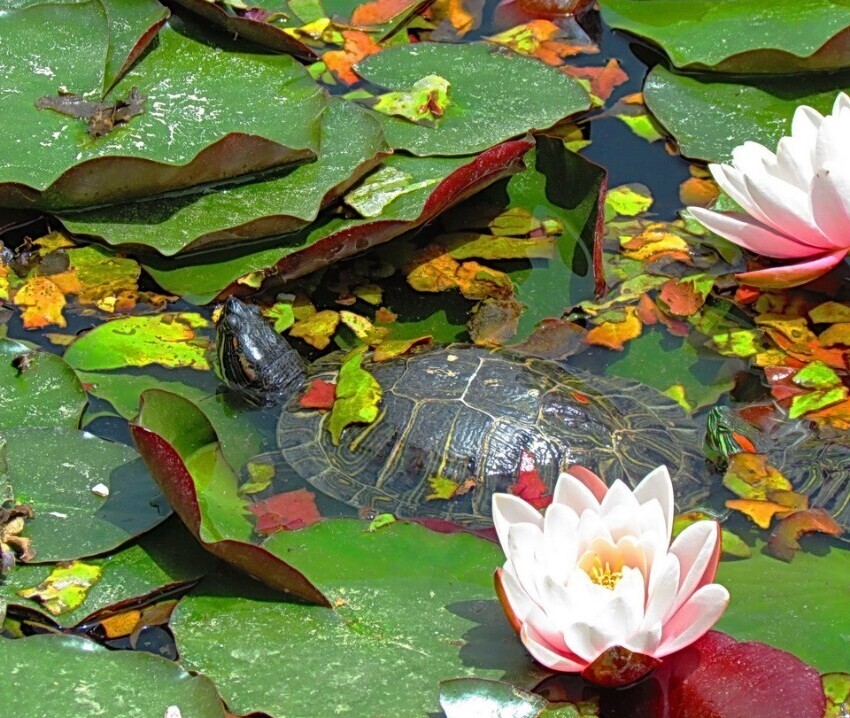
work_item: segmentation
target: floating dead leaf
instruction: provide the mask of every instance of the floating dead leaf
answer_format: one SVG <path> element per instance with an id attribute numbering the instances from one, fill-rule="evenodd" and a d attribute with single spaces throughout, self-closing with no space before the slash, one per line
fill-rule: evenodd
<path id="1" fill-rule="evenodd" d="M 829 426 L 842 431 L 850 431 L 850 400 L 846 400 L 817 411 L 811 412 L 806 415 L 806 419 L 813 421 L 822 426 Z"/>
<path id="2" fill-rule="evenodd" d="M 514 293 L 514 285 L 508 274 L 472 261 L 462 263 L 456 274 L 456 281 L 461 292 L 466 299 L 483 300 L 491 297 L 498 298 L 508 298 Z"/>
<path id="3" fill-rule="evenodd" d="M 792 378 L 793 383 L 806 388 L 815 389 L 826 389 L 834 387 L 841 384 L 841 380 L 834 370 L 819 360 L 815 360 L 798 371 Z"/>
<path id="4" fill-rule="evenodd" d="M 456 277 L 460 264 L 445 252 L 445 248 L 439 245 L 431 244 L 416 253 L 411 261 L 404 268 L 408 283 L 414 290 L 424 292 L 441 292 L 459 286 Z"/>
<path id="5" fill-rule="evenodd" d="M 823 686 L 827 701 L 827 705 L 824 718 L 846 718 L 850 713 L 850 674 L 846 673 L 826 673 L 821 676 Z"/>
<path id="6" fill-rule="evenodd" d="M 385 307 L 380 307 L 375 313 L 375 322 L 382 324 L 392 324 L 398 319 L 398 315 Z"/>
<path id="7" fill-rule="evenodd" d="M 745 515 L 749 518 L 758 526 L 763 529 L 768 529 L 774 516 L 782 518 L 791 514 L 794 510 L 780 504 L 766 500 L 740 499 L 726 500 L 725 505 L 729 508 Z"/>
<path id="8" fill-rule="evenodd" d="M 723 485 L 741 498 L 759 500 L 763 501 L 767 500 L 769 491 L 792 491 L 793 487 L 786 477 L 774 467 L 770 465 L 768 457 L 763 454 L 744 452 L 730 456 L 727 469 L 723 478 Z"/>
<path id="9" fill-rule="evenodd" d="M 366 347 L 360 347 L 350 353 L 340 369 L 336 389 L 336 398 L 327 425 L 335 445 L 340 443 L 341 433 L 346 426 L 356 423 L 372 423 L 380 413 L 378 407 L 383 393 L 380 385 L 371 374 L 361 366 Z"/>
<path id="10" fill-rule="evenodd" d="M 344 41 L 342 49 L 327 52 L 323 55 L 322 60 L 329 71 L 340 81 L 348 85 L 353 85 L 359 82 L 361 78 L 356 73 L 354 69 L 355 64 L 370 55 L 380 52 L 381 48 L 369 34 L 358 30 L 343 30 L 342 35 Z"/>
<path id="11" fill-rule="evenodd" d="M 484 4 L 484 0 L 437 0 L 428 8 L 427 15 L 437 27 L 430 37 L 434 41 L 449 41 L 459 39 L 480 26 L 482 18 Z"/>
<path id="12" fill-rule="evenodd" d="M 321 521 L 321 517 L 315 501 L 315 494 L 305 488 L 297 490 L 281 493 L 255 503 L 248 504 L 248 508 L 257 518 L 255 529 L 260 534 L 269 535 L 286 530 L 297 530 Z"/>
<path id="13" fill-rule="evenodd" d="M 331 338 L 336 330 L 340 320 L 340 316 L 338 312 L 331 310 L 322 310 L 297 321 L 292 326 L 289 331 L 290 335 L 301 339 L 318 349 L 324 349 L 330 344 Z"/>
<path id="14" fill-rule="evenodd" d="M 339 320 L 352 331 L 358 339 L 365 340 L 375 334 L 375 328 L 370 320 L 363 316 L 346 310 L 339 310 Z"/>
<path id="15" fill-rule="evenodd" d="M 622 313 L 622 319 L 604 321 L 591 328 L 584 338 L 584 342 L 588 344 L 603 346 L 620 351 L 624 349 L 625 343 L 640 336 L 642 332 L 642 325 L 637 313 L 637 308 L 632 306 L 626 306 Z"/>
<path id="16" fill-rule="evenodd" d="M 288 302 L 278 302 L 270 307 L 261 309 L 262 315 L 273 321 L 273 327 L 276 332 L 281 333 L 292 327 L 295 322 L 295 316 L 292 305 Z"/>
<path id="17" fill-rule="evenodd" d="M 696 177 L 691 177 L 683 181 L 680 186 L 679 193 L 680 202 L 685 206 L 709 207 L 719 196 L 719 188 L 713 180 Z"/>
<path id="18" fill-rule="evenodd" d="M 384 339 L 376 345 L 371 359 L 376 362 L 385 361 L 408 353 L 416 346 L 429 344 L 432 340 L 432 336 L 419 336 L 421 337 L 398 339 Z"/>
<path id="19" fill-rule="evenodd" d="M 842 385 L 831 389 L 819 390 L 798 395 L 792 398 L 788 411 L 789 418 L 794 419 L 809 414 L 842 402 L 848 398 L 848 388 Z"/>
<path id="20" fill-rule="evenodd" d="M 611 188 L 606 195 L 605 202 L 605 211 L 606 219 L 612 219 L 617 216 L 626 217 L 635 217 L 644 213 L 652 206 L 654 200 L 649 190 L 645 185 L 634 183 Z"/>
<path id="21" fill-rule="evenodd" d="M 38 329 L 53 324 L 64 328 L 67 323 L 62 313 L 66 300 L 62 290 L 47 277 L 37 275 L 27 280 L 14 295 L 14 303 L 18 306 L 23 308 L 21 319 L 24 327 L 28 329 Z"/>
<path id="22" fill-rule="evenodd" d="M 850 322 L 838 322 L 833 324 L 825 330 L 818 336 L 818 340 L 821 346 L 828 347 L 840 346 L 845 347 L 850 346 Z"/>
<path id="23" fill-rule="evenodd" d="M 835 536 L 841 535 L 844 531 L 824 509 L 814 508 L 794 513 L 780 521 L 774 530 L 767 545 L 767 551 L 772 555 L 782 560 L 790 562 L 800 547 L 799 540 L 803 534 L 815 532 Z"/>
<path id="24" fill-rule="evenodd" d="M 471 233 L 454 233 L 440 236 L 440 241 L 450 256 L 459 260 L 473 258 L 492 260 L 509 259 L 529 259 L 533 258 L 552 259 L 556 250 L 557 242 L 554 236 L 523 237 L 511 236 L 499 236 Z"/>
<path id="25" fill-rule="evenodd" d="M 590 84 L 590 90 L 593 95 L 604 101 L 608 99 L 615 88 L 627 82 L 629 78 L 627 74 L 621 67 L 617 59 L 611 58 L 604 67 L 588 67 L 566 66 L 562 68 L 563 72 L 573 77 L 588 80 Z"/>
<path id="26" fill-rule="evenodd" d="M 507 47 L 520 54 L 535 57 L 547 64 L 554 66 L 562 65 L 564 58 L 573 56 L 586 51 L 588 45 L 575 43 L 557 24 L 545 19 L 536 19 L 492 36 L 484 38 L 489 42 Z"/>
<path id="27" fill-rule="evenodd" d="M 146 98 L 138 92 L 137 87 L 132 87 L 125 99 L 119 99 L 113 104 L 92 101 L 73 93 L 60 91 L 57 96 L 45 96 L 37 99 L 35 105 L 39 110 L 48 109 L 78 119 L 85 119 L 87 132 L 93 138 L 101 138 L 112 132 L 115 128 L 128 124 L 133 117 L 144 113 Z"/>
<path id="28" fill-rule="evenodd" d="M 487 298 L 477 304 L 471 312 L 467 325 L 470 336 L 475 344 L 483 346 L 500 346 L 504 344 L 516 335 L 520 317 L 525 307 L 512 296 L 496 298 Z"/>
<path id="29" fill-rule="evenodd" d="M 379 285 L 370 283 L 356 286 L 352 291 L 355 296 L 369 304 L 376 306 L 381 303 L 383 296 L 383 290 Z M 376 315 L 376 321 L 378 321 Z"/>
<path id="30" fill-rule="evenodd" d="M 35 558 L 35 553 L 32 549 L 30 539 L 20 536 L 26 525 L 26 521 L 35 517 L 32 509 L 27 505 L 22 504 L 12 505 L 14 501 L 9 501 L 0 508 L 0 579 L 14 567 L 17 560 L 28 562 Z M 0 441 L 0 449 L 5 445 Z"/>
<path id="31" fill-rule="evenodd" d="M 432 123 L 443 116 L 445 109 L 450 105 L 449 91 L 450 85 L 448 81 L 437 75 L 429 75 L 413 83 L 409 90 L 388 92 L 377 96 L 372 108 L 377 111 L 387 115 L 398 116 L 417 123 Z"/>
<path id="32" fill-rule="evenodd" d="M 541 321 L 527 339 L 520 343 L 510 346 L 511 350 L 547 359 L 564 359 L 577 353 L 586 348 L 584 340 L 587 330 L 583 327 L 573 322 L 566 320 L 552 318 Z"/>
<path id="33" fill-rule="evenodd" d="M 644 228 L 637 236 L 625 238 L 621 245 L 623 255 L 631 259 L 642 261 L 646 261 L 654 259 L 661 255 L 668 255 L 683 262 L 689 262 L 691 258 L 689 246 L 685 239 L 670 231 L 665 223 L 653 223 Z"/>
<path id="34" fill-rule="evenodd" d="M 850 305 L 834 301 L 827 301 L 811 309 L 808 314 L 812 322 L 817 323 L 831 324 L 838 323 L 850 323 Z"/>
<path id="35" fill-rule="evenodd" d="M 141 268 L 135 260 L 119 257 L 99 247 L 89 246 L 76 249 L 70 249 L 66 252 L 69 262 L 69 268 L 64 272 L 51 275 L 50 280 L 66 294 L 76 295 L 78 303 L 85 305 L 94 305 L 105 312 L 128 311 L 136 305 L 138 290 L 138 279 L 141 273 Z"/>
<path id="36" fill-rule="evenodd" d="M 684 317 L 693 315 L 703 306 L 714 284 L 714 278 L 703 275 L 696 275 L 680 281 L 672 279 L 667 281 L 661 288 L 659 297 L 664 303 L 668 311 L 674 315 Z"/>
<path id="37" fill-rule="evenodd" d="M 18 591 L 19 596 L 39 602 L 51 615 L 59 615 L 70 612 L 82 605 L 90 589 L 100 580 L 103 570 L 101 566 L 90 565 L 80 561 L 58 563 L 48 577 L 36 587 Z"/>
<path id="38" fill-rule="evenodd" d="M 551 504 L 553 497 L 548 487 L 542 479 L 536 466 L 536 459 L 532 453 L 523 450 L 521 454 L 516 483 L 508 487 L 508 491 L 529 503 L 537 509 L 543 509 Z"/>
<path id="39" fill-rule="evenodd" d="M 357 6 L 351 16 L 351 24 L 359 26 L 381 25 L 390 21 L 410 9 L 412 5 L 411 0 L 374 0 Z"/>
<path id="40" fill-rule="evenodd" d="M 299 405 L 303 408 L 308 409 L 331 410 L 333 406 L 336 394 L 336 384 L 319 379 L 313 379 L 299 401 Z"/>
<path id="41" fill-rule="evenodd" d="M 652 143 L 664 139 L 665 135 L 662 129 L 644 106 L 641 92 L 622 99 L 616 103 L 610 111 L 612 115 L 625 124 L 634 134 L 648 142 Z"/>

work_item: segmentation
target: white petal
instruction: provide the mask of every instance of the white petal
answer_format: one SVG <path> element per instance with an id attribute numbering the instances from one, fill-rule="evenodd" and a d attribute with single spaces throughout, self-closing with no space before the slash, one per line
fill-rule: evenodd
<path id="1" fill-rule="evenodd" d="M 837 117 L 830 116 L 825 118 L 819 130 L 814 149 L 814 167 L 816 171 L 830 164 L 845 165 L 850 161 L 850 138 L 846 137 L 847 129 L 846 124 Z"/>
<path id="2" fill-rule="evenodd" d="M 722 190 L 728 195 L 750 215 L 761 222 L 766 223 L 767 219 L 750 196 L 745 184 L 743 175 L 740 170 L 728 165 L 709 164 L 709 169 L 713 177 Z"/>
<path id="3" fill-rule="evenodd" d="M 639 628 L 643 621 L 645 613 L 645 597 L 646 593 L 644 577 L 639 569 L 624 567 L 622 577 L 615 587 L 614 592 L 616 599 L 623 602 L 618 608 L 619 613 L 612 619 L 621 626 L 617 632 L 620 636 L 625 637 L 633 635 Z"/>
<path id="4" fill-rule="evenodd" d="M 585 510 L 580 517 L 577 535 L 577 551 L 579 556 L 584 552 L 589 544 L 595 539 L 600 538 L 613 542 L 609 531 L 603 519 L 598 512 L 591 510 Z"/>
<path id="5" fill-rule="evenodd" d="M 603 514 L 604 521 L 610 532 L 613 541 L 616 543 L 621 539 L 628 536 L 635 537 L 640 534 L 640 529 L 639 508 L 635 501 L 634 507 L 622 505 L 615 506 L 610 510 Z"/>
<path id="6" fill-rule="evenodd" d="M 767 167 L 771 166 L 775 161 L 775 154 L 758 142 L 748 141 L 734 148 L 732 152 L 733 166 L 740 171 L 746 176 L 758 178 L 767 173 Z"/>
<path id="7" fill-rule="evenodd" d="M 552 503 L 545 513 L 542 548 L 546 571 L 554 580 L 560 583 L 564 583 L 575 568 L 578 548 L 578 532 L 579 518 L 571 508 L 565 505 Z"/>
<path id="8" fill-rule="evenodd" d="M 550 577 L 544 580 L 541 592 L 541 606 L 555 627 L 562 633 L 571 624 L 577 620 L 579 611 L 572 603 L 571 594 L 564 585 L 555 581 Z"/>
<path id="9" fill-rule="evenodd" d="M 802 189 L 807 189 L 810 185 L 815 172 L 812 160 L 812 151 L 813 147 L 791 137 L 784 137 L 779 140 L 777 151 L 777 173 L 788 182 Z"/>
<path id="10" fill-rule="evenodd" d="M 660 643 L 662 635 L 662 624 L 658 623 L 646 629 L 642 628 L 631 636 L 628 640 L 622 643 L 623 647 L 634 652 L 654 656 Z"/>
<path id="11" fill-rule="evenodd" d="M 560 474 L 553 493 L 553 503 L 563 504 L 572 508 L 579 517 L 586 509 L 598 510 L 599 504 L 592 492 L 579 480 L 564 471 Z"/>
<path id="12" fill-rule="evenodd" d="M 646 475 L 634 490 L 634 495 L 640 504 L 647 504 L 653 499 L 657 500 L 663 512 L 668 542 L 671 534 L 674 514 L 674 495 L 671 477 L 666 466 L 661 465 Z"/>
<path id="13" fill-rule="evenodd" d="M 631 489 L 622 481 L 617 479 L 610 487 L 600 506 L 600 514 L 605 517 L 612 512 L 615 508 L 621 506 L 633 511 L 637 511 L 638 507 L 638 502 Z"/>
<path id="14" fill-rule="evenodd" d="M 523 588 L 515 574 L 511 564 L 507 563 L 503 568 L 501 575 L 501 584 L 508 602 L 515 615 L 522 623 L 526 617 L 532 609 L 536 605 Z"/>
<path id="15" fill-rule="evenodd" d="M 589 663 L 591 663 L 610 646 L 614 644 L 614 636 L 610 634 L 601 627 L 582 622 L 577 622 L 568 627 L 565 631 L 564 636 L 567 644 L 573 652 Z"/>
<path id="16" fill-rule="evenodd" d="M 647 596 L 647 602 L 642 629 L 647 630 L 657 624 L 662 625 L 671 614 L 677 594 L 680 580 L 680 566 L 678 558 L 673 554 L 669 554 L 656 562 L 655 570 L 650 574 Z"/>
<path id="17" fill-rule="evenodd" d="M 833 245 L 838 248 L 850 247 L 850 169 L 836 164 L 832 163 L 825 166 L 813 179 L 811 196 L 814 219 Z"/>
<path id="18" fill-rule="evenodd" d="M 793 117 L 792 122 L 791 135 L 796 140 L 798 139 L 807 146 L 814 148 L 818 131 L 824 119 L 822 115 L 811 107 L 803 105 L 797 108 Z"/>
<path id="19" fill-rule="evenodd" d="M 659 658 L 678 651 L 696 641 L 710 629 L 719 619 L 728 604 L 730 593 L 720 584 L 709 584 L 700 588 L 679 610 L 664 627 L 661 642 L 655 654 Z"/>
<path id="20" fill-rule="evenodd" d="M 522 588 L 533 602 L 540 604 L 539 587 L 542 582 L 543 567 L 539 563 L 536 558 L 538 546 L 542 541 L 542 531 L 537 527 L 527 523 L 511 525 L 508 532 L 507 546 L 505 550 L 510 564 Z"/>
<path id="21" fill-rule="evenodd" d="M 704 576 L 705 572 L 713 558 L 718 536 L 717 524 L 713 521 L 698 521 L 685 528 L 676 538 L 670 548 L 670 552 L 678 558 L 680 565 L 680 582 L 672 612 L 676 612 L 698 587 Z"/>
<path id="22" fill-rule="evenodd" d="M 838 114 L 843 111 L 846 111 L 850 112 L 850 97 L 844 92 L 840 92 L 836 97 L 833 107 L 832 114 Z"/>
<path id="23" fill-rule="evenodd" d="M 581 672 L 588 665 L 577 658 L 569 658 L 559 654 L 546 644 L 543 638 L 528 624 L 524 624 L 521 630 L 520 637 L 527 650 L 538 662 L 555 671 L 568 672 Z"/>
<path id="24" fill-rule="evenodd" d="M 688 207 L 688 211 L 702 224 L 713 232 L 744 248 L 761 255 L 781 259 L 794 259 L 809 256 L 819 251 L 811 247 L 774 231 L 745 215 L 738 213 L 721 213 L 697 207 Z"/>
<path id="25" fill-rule="evenodd" d="M 542 528 L 543 518 L 539 511 L 518 497 L 503 493 L 494 493 L 492 499 L 492 515 L 496 532 L 503 550 L 507 555 L 507 542 L 508 530 L 511 525 L 526 522 Z"/>

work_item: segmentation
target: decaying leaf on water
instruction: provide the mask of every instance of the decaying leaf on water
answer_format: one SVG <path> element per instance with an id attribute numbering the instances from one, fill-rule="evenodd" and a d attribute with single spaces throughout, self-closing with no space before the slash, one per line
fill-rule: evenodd
<path id="1" fill-rule="evenodd" d="M 361 366 L 366 346 L 351 352 L 340 368 L 337 383 L 334 404 L 327 422 L 327 428 L 330 432 L 334 444 L 339 445 L 343 428 L 351 424 L 373 422 L 378 416 L 382 390 L 380 385 L 371 374 Z"/>
<path id="2" fill-rule="evenodd" d="M 9 501 L 0 506 L 0 578 L 13 569 L 17 560 L 27 562 L 35 558 L 35 553 L 32 548 L 30 540 L 22 535 L 27 520 L 34 518 L 34 513 L 28 505 L 20 504 L 14 504 L 14 501 Z"/>
<path id="3" fill-rule="evenodd" d="M 437 75 L 428 75 L 413 83 L 408 91 L 393 91 L 377 96 L 376 101 L 371 105 L 373 109 L 384 114 L 400 117 L 421 124 L 433 123 L 441 117 L 451 102 L 449 94 L 450 84 L 447 80 Z"/>
<path id="4" fill-rule="evenodd" d="M 128 124 L 132 118 L 145 112 L 145 97 L 133 86 L 125 98 L 117 100 L 113 103 L 94 102 L 76 94 L 60 90 L 57 96 L 45 96 L 36 100 L 35 106 L 41 110 L 48 109 L 78 119 L 85 120 L 88 134 L 93 138 L 105 137 L 118 127 Z"/>
<path id="5" fill-rule="evenodd" d="M 73 611 L 84 602 L 89 591 L 100 579 L 103 571 L 102 567 L 75 560 L 74 561 L 58 563 L 47 578 L 35 588 L 21 590 L 17 593 L 22 597 L 38 601 L 51 615 L 59 615 Z"/>

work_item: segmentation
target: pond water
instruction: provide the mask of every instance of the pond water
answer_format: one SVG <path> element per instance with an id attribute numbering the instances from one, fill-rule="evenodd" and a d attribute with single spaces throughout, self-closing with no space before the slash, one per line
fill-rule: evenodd
<path id="1" fill-rule="evenodd" d="M 46 680 L 40 668 L 74 660 L 70 686 L 91 674 L 97 701 L 108 703 L 112 676 L 168 676 L 144 689 L 156 700 L 132 715 L 223 715 L 221 699 L 234 714 L 484 717 L 515 704 L 527 715 L 686 716 L 701 701 L 717 701 L 716 716 L 738 716 L 742 705 L 784 706 L 783 681 L 794 690 L 796 716 L 850 716 L 850 403 L 847 381 L 850 311 L 846 263 L 800 288 L 759 290 L 734 278 L 737 272 L 770 266 L 679 214 L 687 204 L 710 204 L 719 191 L 704 168 L 750 138 L 774 147 L 800 97 L 827 113 L 842 76 L 819 72 L 815 99 L 800 84 L 798 67 L 776 64 L 780 90 L 762 100 L 765 45 L 758 39 L 718 60 L 694 32 L 688 12 L 654 24 L 619 0 L 583 16 L 584 40 L 570 22 L 537 20 L 493 55 L 483 41 L 505 31 L 487 1 L 480 25 L 462 37 L 446 29 L 476 3 L 410 3 L 374 3 L 378 22 L 352 2 L 288 3 L 282 20 L 235 2 L 182 1 L 131 70 L 105 63 L 97 79 L 109 100 L 88 110 L 35 79 L 26 88 L 60 107 L 27 115 L 29 123 L 71 122 L 20 163 L 0 161 L 0 484 L 8 484 L 0 516 L 6 637 L 67 633 L 66 642 L 0 641 L 36 685 Z M 501 613 L 490 577 L 504 559 L 490 524 L 490 496 L 497 489 L 547 507 L 560 469 L 576 462 L 634 487 L 659 462 L 669 465 L 677 501 L 676 534 L 713 519 L 722 527 L 719 577 L 732 599 L 717 628 L 743 644 L 713 633 L 659 667 L 634 654 L 580 677 L 555 675 L 531 659 Z M 312 368 L 287 408 L 250 406 L 216 374 L 215 321 L 228 294 L 253 302 Z M 64 66 L 59 42 L 40 60 L 74 92 L 91 80 L 85 68 L 104 61 L 79 38 L 116 9 L 103 0 L 106 10 L 25 2 L 0 20 L 0 31 L 63 22 L 80 57 Z M 98 184 L 73 166 L 102 152 L 185 167 L 161 177 L 140 160 Z M 112 664 L 78 638 L 167 657 L 171 664 Z M 277 350 L 229 358 L 231 372 L 278 377 Z M 287 54 L 268 54 L 221 33 L 220 24 L 301 56 L 316 52 L 309 77 Z M 126 18 L 135 42 L 166 17 L 156 0 Z M 596 678 L 652 668 L 650 677 L 620 693 L 598 688 Z M 217 145 L 208 163 L 191 159 L 225 131 L 244 133 L 235 153 Z M 428 343 L 474 342 L 455 353 L 421 353 Z M 128 40 L 101 29 L 103 48 L 124 53 Z M 698 56 L 709 76 L 682 67 L 677 52 Z M 71 593 L 56 589 L 57 570 L 73 571 Z M 12 507 L 26 504 L 36 513 L 13 526 Z M 75 160 L 58 144 L 73 126 Z M 605 574 L 615 588 L 623 576 L 623 561 Z M 7 49 L 9 67 L 36 62 Z M 132 114 L 134 86 L 151 96 Z M 238 321 L 236 337 L 253 339 L 250 321 Z M 463 398 L 450 402 L 451 382 L 460 375 Z M 553 123 L 526 147 L 518 138 Z M 748 102 L 713 95 L 722 85 Z M 236 159 L 251 173 L 233 180 Z M 35 201 L 56 214 L 19 208 Z M 33 713 L 46 716 L 50 691 Z M 680 36 L 663 35 L 681 19 Z"/>

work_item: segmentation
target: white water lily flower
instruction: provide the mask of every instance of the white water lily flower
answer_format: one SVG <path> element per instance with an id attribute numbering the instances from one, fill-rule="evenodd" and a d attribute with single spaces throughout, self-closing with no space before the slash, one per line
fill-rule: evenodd
<path id="1" fill-rule="evenodd" d="M 801 106 L 795 111 L 790 136 L 782 137 L 775 154 L 757 142 L 747 142 L 733 149 L 731 165 L 708 165 L 713 177 L 724 192 L 742 207 L 746 214 L 735 212 L 722 213 L 696 207 L 687 208 L 698 221 L 713 232 L 757 254 L 782 260 L 791 260 L 787 265 L 737 275 L 741 281 L 756 286 L 770 288 L 797 286 L 823 275 L 839 264 L 850 251 L 850 97 L 841 92 L 835 101 L 832 113 L 825 117 L 811 107 Z"/>
<path id="2" fill-rule="evenodd" d="M 559 476 L 553 499 L 544 516 L 525 501 L 508 493 L 493 495 L 493 520 L 507 561 L 497 572 L 497 589 L 506 612 L 527 650 L 538 662 L 556 671 L 583 673 L 587 679 L 603 682 L 611 677 L 600 676 L 599 667 L 626 658 L 642 670 L 626 672 L 624 680 L 629 683 L 658 664 L 658 660 L 695 642 L 715 624 L 729 602 L 727 589 L 713 582 L 720 554 L 719 525 L 713 521 L 699 521 L 685 528 L 671 544 L 674 504 L 672 483 L 664 465 L 648 474 L 633 491 L 619 479 L 609 488 L 593 473 L 578 466 Z"/>

